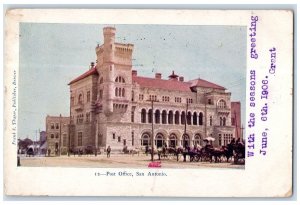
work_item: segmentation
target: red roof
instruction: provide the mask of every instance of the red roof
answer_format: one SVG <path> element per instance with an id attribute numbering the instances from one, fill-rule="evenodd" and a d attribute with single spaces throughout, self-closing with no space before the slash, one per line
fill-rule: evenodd
<path id="1" fill-rule="evenodd" d="M 218 85 L 205 80 L 198 78 L 200 79 L 197 79 L 189 81 L 191 83 L 191 87 L 204 87 L 209 88 L 220 89 L 224 90 L 227 89 L 223 87 Z"/>
<path id="2" fill-rule="evenodd" d="M 190 83 L 172 80 L 165 80 L 161 79 L 151 78 L 136 76 L 132 76 L 133 82 L 135 82 L 142 86 L 142 87 L 155 88 L 170 90 L 179 91 L 191 91 L 190 87 Z"/>
<path id="3" fill-rule="evenodd" d="M 135 82 L 142 86 L 142 87 L 155 88 L 168 90 L 181 91 L 191 91 L 191 88 L 196 86 L 203 87 L 219 89 L 225 90 L 225 88 L 223 87 L 207 81 L 200 79 L 184 82 L 176 80 L 167 80 L 161 79 L 151 78 L 136 76 L 132 76 L 133 80 L 133 82 Z"/>
<path id="4" fill-rule="evenodd" d="M 91 75 L 98 74 L 96 67 L 94 67 L 90 69 L 86 72 L 78 77 L 71 81 L 68 85 L 70 85 L 89 76 Z"/>
<path id="5" fill-rule="evenodd" d="M 200 79 L 193 80 L 186 82 L 178 81 L 177 78 L 168 80 L 155 78 L 142 77 L 133 75 L 132 78 L 133 82 L 139 83 L 138 84 L 143 87 L 154 88 L 169 90 L 178 91 L 191 91 L 191 88 L 196 87 L 203 87 L 226 90 L 225 89 L 225 88 L 216 84 Z M 88 70 L 88 71 L 71 81 L 69 84 L 70 85 L 87 77 L 94 74 L 98 75 L 98 73 L 96 67 L 92 67 L 94 68 Z"/>

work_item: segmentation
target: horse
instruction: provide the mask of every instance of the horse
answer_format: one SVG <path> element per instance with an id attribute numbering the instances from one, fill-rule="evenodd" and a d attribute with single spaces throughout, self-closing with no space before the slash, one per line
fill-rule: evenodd
<path id="1" fill-rule="evenodd" d="M 234 163 L 237 164 L 240 159 L 244 160 L 245 158 L 245 145 L 239 142 L 233 145 L 233 149 Z"/>
<path id="2" fill-rule="evenodd" d="M 226 162 L 229 162 L 229 160 L 232 156 L 233 158 L 233 144 L 229 144 L 226 146 L 222 146 L 221 149 L 223 150 L 223 154 L 222 156 L 226 158 Z"/>
<path id="3" fill-rule="evenodd" d="M 215 163 L 220 162 L 221 162 L 221 158 L 223 154 L 224 156 L 224 150 L 215 148 L 211 145 L 207 145 L 206 147 L 205 145 L 205 152 L 207 152 L 211 163 L 213 161 L 213 157 L 215 162 Z"/>
<path id="4" fill-rule="evenodd" d="M 130 153 L 133 157 L 135 153 L 136 154 L 139 156 L 140 150 L 139 148 L 138 148 L 133 148 L 135 149 L 130 149 L 129 151 L 129 155 Z"/>

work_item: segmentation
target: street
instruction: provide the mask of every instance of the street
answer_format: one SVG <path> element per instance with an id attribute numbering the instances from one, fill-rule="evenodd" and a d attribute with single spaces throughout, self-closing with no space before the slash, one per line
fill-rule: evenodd
<path id="1" fill-rule="evenodd" d="M 81 156 L 75 155 L 67 156 L 47 157 L 41 156 L 29 157 L 21 156 L 20 159 L 21 166 L 34 167 L 76 167 L 99 168 L 146 168 L 151 161 L 151 155 L 146 156 L 145 154 L 135 155 L 115 154 L 111 154 L 109 159 L 106 155 L 102 155 L 94 156 L 95 155 L 87 156 Z M 188 157 L 186 162 L 183 162 L 183 158 L 182 155 L 177 163 L 176 157 L 165 159 L 160 160 L 161 164 L 161 168 L 225 168 L 244 169 L 246 165 L 238 164 L 234 164 L 231 162 L 227 163 L 225 162 L 219 163 L 211 162 L 190 162 Z M 154 158 L 155 161 L 159 161 L 157 155 Z"/>

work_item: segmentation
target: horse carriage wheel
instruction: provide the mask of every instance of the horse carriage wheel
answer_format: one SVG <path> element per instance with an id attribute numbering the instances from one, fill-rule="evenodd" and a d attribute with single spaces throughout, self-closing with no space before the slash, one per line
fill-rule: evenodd
<path id="1" fill-rule="evenodd" d="M 195 161 L 198 162 L 199 162 L 200 159 L 200 155 L 198 154 L 196 155 L 195 156 Z"/>

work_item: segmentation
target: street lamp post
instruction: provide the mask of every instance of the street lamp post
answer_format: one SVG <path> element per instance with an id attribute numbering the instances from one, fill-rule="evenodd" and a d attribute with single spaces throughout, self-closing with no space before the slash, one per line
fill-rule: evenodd
<path id="1" fill-rule="evenodd" d="M 60 113 L 59 122 L 59 148 L 58 153 L 60 157 L 61 154 L 61 130 L 62 132 L 61 127 L 61 120 L 62 116 Z"/>
<path id="2" fill-rule="evenodd" d="M 152 98 L 151 102 L 151 106 L 152 108 L 151 113 L 152 111 L 151 115 L 152 116 L 151 118 L 152 124 L 152 128 L 151 143 L 151 161 L 154 161 L 154 115 L 153 117 L 154 112 L 153 111 L 154 107 L 153 103 L 154 105 L 154 101 Z"/>
<path id="3" fill-rule="evenodd" d="M 72 97 L 72 91 L 70 91 L 70 100 L 69 115 L 69 127 L 68 131 L 69 129 L 68 142 L 68 157 L 70 157 L 70 142 L 71 136 L 70 138 L 71 132 L 71 122 L 72 124 L 71 117 L 71 111 Z"/>
<path id="4" fill-rule="evenodd" d="M 151 101 L 151 109 L 152 107 L 151 115 L 152 125 L 151 123 L 152 127 L 151 142 L 151 161 L 154 161 L 154 115 L 153 117 L 154 113 L 154 102 L 159 102 L 156 100 L 151 98 L 148 100 L 146 101 Z"/>

